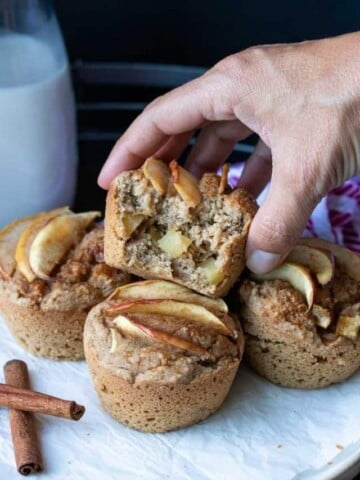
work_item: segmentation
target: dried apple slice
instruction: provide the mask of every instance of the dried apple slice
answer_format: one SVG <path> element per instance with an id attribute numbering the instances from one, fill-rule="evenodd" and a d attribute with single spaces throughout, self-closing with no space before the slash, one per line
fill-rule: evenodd
<path id="1" fill-rule="evenodd" d="M 124 301 L 106 309 L 105 313 L 109 315 L 113 315 L 121 312 L 126 313 L 146 313 L 173 316 L 191 320 L 205 327 L 224 335 L 233 336 L 234 334 L 221 320 L 203 306 L 199 305 L 172 300 L 158 299 L 154 299 L 152 300 L 144 300 Z"/>
<path id="2" fill-rule="evenodd" d="M 117 288 L 109 298 L 112 300 L 142 300 L 161 299 L 176 300 L 184 302 L 196 303 L 212 310 L 217 310 L 224 313 L 228 313 L 228 307 L 222 298 L 213 299 L 196 293 L 187 288 L 174 283 L 163 280 L 147 280 L 121 286 Z"/>
<path id="3" fill-rule="evenodd" d="M 143 171 L 144 175 L 151 183 L 154 189 L 161 195 L 165 194 L 167 190 L 168 185 L 170 178 L 170 171 L 167 165 L 163 162 L 159 160 L 154 157 L 149 157 L 145 162 L 143 166 Z"/>
<path id="4" fill-rule="evenodd" d="M 177 164 L 177 163 L 174 159 L 169 166 L 171 171 L 173 183 L 175 188 L 186 204 L 192 207 L 196 207 L 200 203 L 201 199 L 201 194 L 199 188 L 197 179 L 189 172 Z"/>
<path id="5" fill-rule="evenodd" d="M 251 274 L 251 278 L 262 281 L 280 279 L 288 282 L 305 297 L 309 309 L 312 307 L 315 293 L 315 286 L 309 270 L 305 267 L 295 263 L 285 262 L 270 272 L 262 275 L 256 274 Z"/>
<path id="6" fill-rule="evenodd" d="M 29 261 L 29 254 L 32 243 L 35 237 L 48 222 L 59 215 L 67 215 L 72 213 L 68 207 L 62 207 L 36 215 L 19 238 L 16 248 L 15 255 L 15 259 L 19 270 L 30 283 L 37 278 L 31 267 Z"/>
<path id="7" fill-rule="evenodd" d="M 303 245 L 307 245 L 312 247 L 319 248 L 327 250 L 331 252 L 335 258 L 335 262 L 348 276 L 352 278 L 358 282 L 360 282 L 360 256 L 348 249 L 324 240 L 317 238 L 302 238 L 299 243 Z"/>
<path id="8" fill-rule="evenodd" d="M 287 261 L 303 265 L 309 268 L 315 275 L 320 285 L 325 285 L 333 279 L 335 268 L 335 264 L 333 256 L 328 250 L 313 247 L 306 245 L 296 245 L 289 254 L 286 259 Z"/>
<path id="9" fill-rule="evenodd" d="M 69 250 L 73 246 L 78 242 L 85 233 L 86 229 L 101 213 L 92 211 L 84 213 L 64 215 L 59 215 L 51 219 L 38 232 L 31 245 L 29 252 L 29 264 L 36 277 L 48 280 L 51 273 L 54 268 Z"/>
<path id="10" fill-rule="evenodd" d="M 24 231 L 39 215 L 32 215 L 15 221 L 3 228 L 0 232 L 0 271 L 3 276 L 8 279 L 12 276 L 16 268 L 16 262 L 15 257 L 18 241 Z"/>
<path id="11" fill-rule="evenodd" d="M 165 252 L 170 258 L 177 258 L 187 251 L 188 247 L 191 245 L 192 241 L 191 239 L 183 235 L 178 230 L 169 229 L 166 234 L 157 241 L 157 243 L 161 250 Z"/>
<path id="12" fill-rule="evenodd" d="M 215 358 L 207 350 L 200 345 L 177 336 L 173 335 L 161 330 L 153 328 L 135 320 L 122 316 L 118 316 L 112 323 L 124 333 L 136 337 L 149 338 L 149 337 L 166 344 L 174 346 L 183 350 L 189 351 L 210 359 Z M 110 352 L 114 353 L 118 350 L 120 338 L 114 335 L 112 339 L 116 338 L 115 343 L 113 342 Z"/>
<path id="13" fill-rule="evenodd" d="M 360 329 L 360 302 L 351 306 L 345 308 L 340 314 L 337 322 L 336 329 L 336 334 L 346 337 L 352 340 L 356 340 L 358 337 Z"/>
<path id="14" fill-rule="evenodd" d="M 314 304 L 311 311 L 314 316 L 316 317 L 317 325 L 324 329 L 328 328 L 330 325 L 332 321 L 332 315 L 329 309 L 326 308 L 320 305 Z"/>

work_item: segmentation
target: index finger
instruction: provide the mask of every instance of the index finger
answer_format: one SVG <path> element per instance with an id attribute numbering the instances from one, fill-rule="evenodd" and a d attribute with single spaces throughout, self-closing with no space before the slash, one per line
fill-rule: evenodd
<path id="1" fill-rule="evenodd" d="M 104 188 L 108 188 L 111 181 L 120 171 L 138 168 L 146 158 L 152 155 L 172 136 L 181 134 L 201 127 L 209 121 L 216 120 L 229 120 L 235 118 L 232 109 L 224 104 L 228 103 L 216 101 L 216 92 L 219 97 L 219 78 L 210 72 L 158 98 L 147 107 L 134 121 L 116 143 L 103 167 L 98 179 L 99 185 Z M 220 86 L 223 93 L 223 85 Z"/>

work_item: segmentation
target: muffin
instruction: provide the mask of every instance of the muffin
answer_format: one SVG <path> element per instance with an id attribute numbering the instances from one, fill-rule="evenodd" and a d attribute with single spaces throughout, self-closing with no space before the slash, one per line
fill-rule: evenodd
<path id="1" fill-rule="evenodd" d="M 256 204 L 243 189 L 232 190 L 227 184 L 227 167 L 223 169 L 222 177 L 212 174 L 205 174 L 199 182 L 193 176 L 174 161 L 169 166 L 154 158 L 149 158 L 140 169 L 121 173 L 113 182 L 108 193 L 105 218 L 105 260 L 108 264 L 144 278 L 152 278 L 169 280 L 209 296 L 220 297 L 226 294 L 237 279 L 245 264 L 244 252 L 246 239 L 251 221 L 256 211 Z"/>
<path id="2" fill-rule="evenodd" d="M 104 409 L 118 421 L 129 427 L 147 432 L 163 432 L 187 426 L 203 420 L 219 408 L 229 391 L 243 354 L 243 336 L 239 322 L 228 313 L 227 305 L 220 299 L 211 299 L 195 293 L 184 287 L 162 280 L 149 280 L 120 287 L 105 301 L 90 311 L 85 324 L 84 337 L 85 354 L 94 385 Z"/>
<path id="3" fill-rule="evenodd" d="M 360 257 L 349 250 L 319 239 L 304 239 L 290 254 L 288 258 L 280 267 L 265 275 L 249 275 L 241 283 L 239 291 L 241 302 L 240 314 L 246 338 L 245 354 L 250 365 L 260 374 L 272 382 L 283 386 L 297 388 L 318 388 L 342 381 L 352 375 L 360 366 Z"/>
<path id="4" fill-rule="evenodd" d="M 84 357 L 83 346 L 83 328 L 88 311 L 105 298 L 118 286 L 130 282 L 130 275 L 104 264 L 103 247 L 104 228 L 94 222 L 99 212 L 88 212 L 74 215 L 67 207 L 48 212 L 18 220 L 7 227 L 0 232 L 0 310 L 11 332 L 25 349 L 37 355 L 55 359 L 77 360 Z"/>

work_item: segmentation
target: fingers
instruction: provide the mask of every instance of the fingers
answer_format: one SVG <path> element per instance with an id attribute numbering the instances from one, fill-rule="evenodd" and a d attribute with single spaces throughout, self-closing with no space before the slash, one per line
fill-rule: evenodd
<path id="1" fill-rule="evenodd" d="M 311 181 L 312 171 L 302 171 L 303 162 L 299 159 L 292 158 L 291 162 L 281 161 L 274 168 L 270 189 L 264 203 L 259 209 L 251 225 L 247 243 L 247 267 L 256 273 L 264 273 L 273 269 L 282 261 L 301 235 L 312 212 L 321 197 L 316 194 L 317 190 L 316 181 Z"/>
<path id="2" fill-rule="evenodd" d="M 178 88 L 157 99 L 137 117 L 128 129 L 116 143 L 98 178 L 98 184 L 104 188 L 108 188 L 111 181 L 120 171 L 139 167 L 145 159 L 163 147 L 170 138 L 202 127 L 210 122 L 217 121 L 227 121 L 236 119 L 234 111 L 236 105 L 237 112 L 245 102 L 251 104 L 246 78 L 251 75 L 243 75 L 243 70 L 247 69 L 248 62 L 240 61 L 237 55 L 223 60 L 215 67 L 201 77 Z M 233 70 L 242 72 L 241 76 Z"/>
<path id="3" fill-rule="evenodd" d="M 154 154 L 155 157 L 160 159 L 166 162 L 169 162 L 174 159 L 178 159 L 184 151 L 188 145 L 190 140 L 193 135 L 193 131 L 189 132 L 182 134 L 175 136 L 170 137 L 168 141 L 157 151 Z"/>
<path id="4" fill-rule="evenodd" d="M 155 100 L 139 115 L 117 142 L 111 152 L 98 178 L 99 185 L 104 188 L 108 188 L 111 181 L 120 171 L 139 167 L 147 157 L 151 156 L 165 145 L 169 138 L 199 128 L 206 121 L 205 112 L 209 108 L 207 86 L 199 79 L 182 86 Z"/>
<path id="5" fill-rule="evenodd" d="M 185 165 L 192 173 L 200 177 L 205 171 L 216 171 L 219 166 L 223 164 L 228 157 L 232 152 L 237 141 L 245 138 L 251 134 L 251 131 L 238 120 L 231 121 L 215 122 L 204 128 L 202 130 L 193 149 L 190 153 Z"/>
<path id="6" fill-rule="evenodd" d="M 272 158 L 271 151 L 262 140 L 259 140 L 254 151 L 247 160 L 243 171 L 239 181 L 238 186 L 244 188 L 256 198 L 262 191 L 271 178 L 272 162 Z"/>

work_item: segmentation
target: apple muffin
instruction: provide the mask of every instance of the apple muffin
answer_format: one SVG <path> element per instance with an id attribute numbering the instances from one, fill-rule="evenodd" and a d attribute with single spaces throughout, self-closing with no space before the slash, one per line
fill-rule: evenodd
<path id="1" fill-rule="evenodd" d="M 105 264 L 103 256 L 103 246 L 104 228 L 94 222 L 99 215 L 98 211 L 75 214 L 65 207 L 15 221 L 0 232 L 0 311 L 3 315 L 11 332 L 24 348 L 37 355 L 55 359 L 77 360 L 84 357 L 83 346 L 83 328 L 88 311 L 105 298 L 118 286 L 130 282 L 130 275 Z"/>
<path id="2" fill-rule="evenodd" d="M 343 381 L 360 368 L 360 257 L 349 250 L 319 239 L 302 239 L 300 244 L 296 246 L 282 265 L 266 275 L 249 275 L 242 281 L 239 291 L 241 302 L 240 312 L 246 339 L 245 355 L 251 366 L 260 374 L 272 382 L 286 387 L 303 388 L 319 388 Z"/>
<path id="3" fill-rule="evenodd" d="M 209 296 L 218 297 L 225 296 L 244 268 L 245 260 L 244 256 L 246 239 L 251 221 L 256 211 L 256 204 L 243 189 L 230 189 L 227 183 L 227 167 L 223 168 L 223 173 L 220 178 L 215 174 L 205 174 L 199 181 L 174 161 L 168 165 L 154 158 L 149 158 L 140 169 L 121 173 L 112 183 L 108 193 L 105 217 L 105 260 L 108 264 L 144 278 L 155 278 L 169 280 Z"/>
<path id="4" fill-rule="evenodd" d="M 104 409 L 118 421 L 129 427 L 148 432 L 163 432 L 191 425 L 207 417 L 219 408 L 229 391 L 243 354 L 243 334 L 239 323 L 236 318 L 230 315 L 224 300 L 205 297 L 177 284 L 162 280 L 147 280 L 119 287 L 106 301 L 90 310 L 85 324 L 84 337 L 85 354 L 94 385 Z"/>

